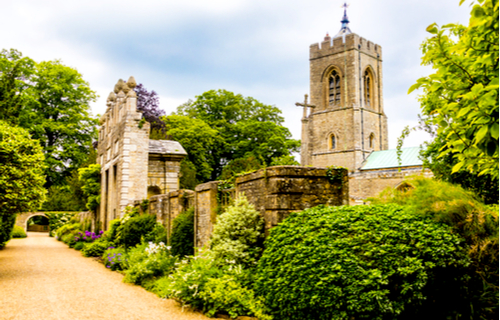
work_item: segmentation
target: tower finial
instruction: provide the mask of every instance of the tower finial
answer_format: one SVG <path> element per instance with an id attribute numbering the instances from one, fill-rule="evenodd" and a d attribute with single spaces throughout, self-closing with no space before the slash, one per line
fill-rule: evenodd
<path id="1" fill-rule="evenodd" d="M 344 7 L 344 13 L 343 17 L 341 21 L 341 28 L 340 30 L 335 37 L 335 38 L 337 37 L 344 36 L 344 35 L 352 33 L 348 25 L 349 23 L 349 22 L 346 11 L 349 5 L 348 6 L 345 2 L 342 6 L 343 9 Z"/>

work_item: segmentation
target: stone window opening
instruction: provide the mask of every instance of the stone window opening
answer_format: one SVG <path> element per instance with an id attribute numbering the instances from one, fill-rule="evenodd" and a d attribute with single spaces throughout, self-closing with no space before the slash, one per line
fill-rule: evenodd
<path id="1" fill-rule="evenodd" d="M 340 77 L 337 71 L 333 70 L 329 77 L 329 104 L 332 105 L 340 105 L 341 95 L 341 82 Z"/>
<path id="2" fill-rule="evenodd" d="M 369 148 L 373 149 L 375 145 L 375 136 L 372 132 L 369 137 Z"/>
<path id="3" fill-rule="evenodd" d="M 372 96 L 372 78 L 371 74 L 369 70 L 366 70 L 364 76 L 364 102 L 366 106 L 371 106 Z"/>
<path id="4" fill-rule="evenodd" d="M 331 150 L 335 150 L 337 146 L 337 139 L 335 135 L 333 134 L 331 134 L 328 139 L 328 149 Z"/>

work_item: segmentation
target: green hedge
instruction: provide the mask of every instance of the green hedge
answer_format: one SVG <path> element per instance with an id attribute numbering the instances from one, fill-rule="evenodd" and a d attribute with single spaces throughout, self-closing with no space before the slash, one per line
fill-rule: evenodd
<path id="1" fill-rule="evenodd" d="M 26 232 L 25 231 L 22 227 L 15 225 L 14 226 L 12 232 L 12 238 L 26 238 L 27 236 Z"/>
<path id="2" fill-rule="evenodd" d="M 461 304 L 467 304 L 463 297 L 464 291 L 462 287 L 465 269 L 469 262 L 462 239 L 452 233 L 450 228 L 427 218 L 406 211 L 399 205 L 380 205 L 376 206 L 331 207 L 320 206 L 300 212 L 293 213 L 283 222 L 273 229 L 266 242 L 266 248 L 258 265 L 256 287 L 257 294 L 264 296 L 267 306 L 271 308 L 276 319 L 421 319 L 426 318 L 443 319 L 459 316 Z"/>
<path id="3" fill-rule="evenodd" d="M 185 256 L 194 255 L 194 208 L 191 208 L 177 216 L 173 221 L 173 228 L 171 237 L 170 241 L 172 253 L 173 255 L 181 257 Z"/>

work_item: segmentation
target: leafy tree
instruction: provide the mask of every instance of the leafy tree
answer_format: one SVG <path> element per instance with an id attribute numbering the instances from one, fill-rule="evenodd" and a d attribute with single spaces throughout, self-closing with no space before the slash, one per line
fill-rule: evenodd
<path id="1" fill-rule="evenodd" d="M 186 160 L 182 163 L 181 171 L 186 172 L 193 169 L 192 163 L 195 168 L 196 184 L 208 181 L 211 176 L 213 163 L 213 159 L 210 154 L 213 150 L 217 140 L 219 139 L 217 130 L 211 127 L 202 120 L 181 115 L 172 115 L 160 118 L 166 124 L 166 131 L 169 138 L 179 142 L 186 151 L 188 155 Z M 181 184 L 185 183 L 185 178 L 184 173 L 181 179 Z"/>
<path id="2" fill-rule="evenodd" d="M 101 166 L 98 164 L 92 164 L 87 167 L 79 169 L 79 180 L 83 183 L 82 190 L 84 194 L 87 198 L 86 206 L 88 210 L 95 212 L 100 203 L 101 197 L 101 184 L 100 186 Z"/>
<path id="3" fill-rule="evenodd" d="M 19 213 L 38 209 L 44 200 L 46 191 L 43 187 L 44 181 L 44 158 L 41 148 L 36 140 L 31 139 L 28 133 L 24 129 L 16 127 L 12 127 L 3 121 L 0 121 L 0 222 L 1 226 L 0 231 L 0 248 L 4 246 L 9 239 L 15 220 L 16 214 Z"/>
<path id="4" fill-rule="evenodd" d="M 499 200 L 499 180 L 488 174 L 479 175 L 479 174 L 472 173 L 464 169 L 460 169 L 459 171 L 452 173 L 452 168 L 457 164 L 458 160 L 451 154 L 447 154 L 443 156 L 439 157 L 440 153 L 440 149 L 444 144 L 443 140 L 444 138 L 441 133 L 440 135 L 436 136 L 433 142 L 426 144 L 426 148 L 420 152 L 423 159 L 425 167 L 430 168 L 434 175 L 437 179 L 459 185 L 465 189 L 472 191 L 480 197 L 487 204 L 498 204 Z"/>
<path id="5" fill-rule="evenodd" d="M 143 84 L 138 84 L 134 89 L 137 95 L 137 110 L 143 112 L 143 118 L 150 123 L 151 127 L 150 138 L 154 138 L 160 140 L 165 138 L 165 124 L 161 118 L 161 117 L 165 115 L 165 111 L 159 108 L 159 98 L 156 92 L 153 90 L 150 92 L 145 88 Z"/>
<path id="6" fill-rule="evenodd" d="M 0 104 L 7 112 L 2 112 L 2 116 L 7 122 L 18 125 L 28 130 L 33 139 L 39 140 L 45 156 L 45 163 L 46 187 L 64 184 L 64 179 L 70 175 L 72 170 L 77 168 L 86 161 L 90 146 L 97 136 L 97 119 L 91 115 L 89 102 L 94 101 L 97 96 L 76 70 L 63 65 L 60 61 L 49 61 L 37 63 L 28 58 L 23 58 L 21 53 L 15 50 L 8 52 L 4 49 L 0 55 L 1 80 L 0 91 Z"/>
<path id="7" fill-rule="evenodd" d="M 222 172 L 223 167 L 232 160 L 240 158 L 246 158 L 252 155 L 267 165 L 271 163 L 272 158 L 287 155 L 298 150 L 301 142 L 292 139 L 289 130 L 281 125 L 284 120 L 279 109 L 273 106 L 266 105 L 250 97 L 246 97 L 224 90 L 210 90 L 197 97 L 195 101 L 190 101 L 177 109 L 177 115 L 183 115 L 206 122 L 210 128 L 217 130 L 217 138 L 207 154 L 208 162 L 212 167 L 211 179 L 215 180 Z"/>
<path id="8" fill-rule="evenodd" d="M 423 88 L 423 93 L 419 99 L 421 103 L 423 125 L 440 136 L 440 158 L 450 154 L 457 161 L 452 168 L 452 173 L 458 172 L 462 168 L 476 174 L 487 174 L 498 180 L 499 100 L 499 15 L 498 0 L 477 0 L 472 9 L 468 28 L 458 24 L 448 24 L 440 28 L 435 24 L 430 25 L 426 30 L 433 35 L 422 44 L 423 55 L 422 64 L 431 66 L 437 71 L 429 76 L 420 78 L 409 90 L 409 93 L 418 88 Z"/>
<path id="9" fill-rule="evenodd" d="M 229 183 L 234 185 L 235 180 L 237 176 L 246 173 L 250 172 L 255 171 L 264 167 L 261 161 L 252 155 L 246 158 L 240 158 L 232 160 L 224 167 L 221 174 L 218 179 L 227 181 Z"/>
<path id="10" fill-rule="evenodd" d="M 23 57 L 19 51 L 12 49 L 8 51 L 4 49 L 0 53 L 0 110 L 3 110 L 0 114 L 0 120 L 8 121 L 14 125 L 18 125 L 21 113 L 32 97 L 23 93 L 30 87 L 30 81 L 35 71 L 35 62 L 31 59 L 27 57 Z"/>

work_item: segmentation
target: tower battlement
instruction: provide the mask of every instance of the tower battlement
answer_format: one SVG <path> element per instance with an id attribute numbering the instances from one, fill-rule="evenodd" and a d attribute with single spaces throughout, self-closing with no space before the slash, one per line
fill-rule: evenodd
<path id="1" fill-rule="evenodd" d="M 350 33 L 342 37 L 337 37 L 332 39 L 328 36 L 325 37 L 325 40 L 320 43 L 315 43 L 310 46 L 310 60 L 321 58 L 330 55 L 337 54 L 344 51 L 353 50 L 359 50 L 363 53 L 382 59 L 382 49 L 379 45 L 365 39 L 354 33 Z"/>

